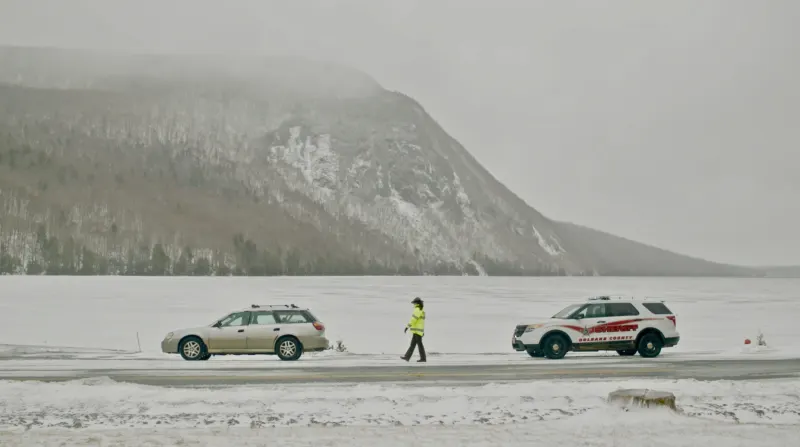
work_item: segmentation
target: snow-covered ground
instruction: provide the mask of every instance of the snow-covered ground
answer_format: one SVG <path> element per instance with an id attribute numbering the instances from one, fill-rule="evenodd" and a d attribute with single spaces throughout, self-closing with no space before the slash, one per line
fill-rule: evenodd
<path id="1" fill-rule="evenodd" d="M 170 369 L 176 373 L 260 365 L 277 369 L 304 366 L 396 365 L 409 340 L 402 330 L 409 317 L 413 296 L 425 298 L 427 314 L 426 343 L 431 364 L 517 363 L 541 361 L 511 350 L 510 337 L 516 324 L 551 315 L 576 299 L 605 294 L 662 298 L 676 313 L 682 343 L 653 361 L 715 357 L 750 359 L 800 357 L 795 343 L 800 312 L 800 280 L 559 278 L 134 278 L 0 277 L 0 370 L 13 371 L 62 369 Z M 280 385 L 213 388 L 172 388 L 118 383 L 102 378 L 56 383 L 0 381 L 0 445 L 278 445 L 307 446 L 346 445 L 527 445 L 545 440 L 547 444 L 681 446 L 794 445 L 800 424 L 800 380 L 716 382 L 646 380 L 628 381 L 537 381 L 525 383 L 447 386 L 428 383 L 411 385 Z M 342 340 L 349 351 L 307 354 L 299 362 L 282 362 L 266 356 L 215 358 L 207 362 L 188 362 L 159 352 L 160 339 L 172 329 L 208 323 L 234 309 L 254 303 L 293 303 L 309 307 L 326 323 L 331 341 Z M 683 413 L 673 414 L 660 410 L 626 411 L 605 404 L 607 392 L 630 387 L 675 391 Z M 622 359 L 614 353 L 571 354 L 559 362 L 590 362 L 598 365 L 626 361 L 628 367 L 641 363 L 642 359 Z M 755 339 L 761 329 L 769 347 L 759 350 L 742 345 L 745 338 Z"/>
<path id="2" fill-rule="evenodd" d="M 777 380 L 765 382 L 716 382 L 643 380 L 629 381 L 543 381 L 524 384 L 491 384 L 482 386 L 318 385 L 258 386 L 199 389 L 153 387 L 118 383 L 100 378 L 61 383 L 0 382 L 0 445 L 30 445 L 25 443 L 92 445 L 189 445 L 194 444 L 263 445 L 267 438 L 270 445 L 411 445 L 527 445 L 538 440 L 553 446 L 567 441 L 579 445 L 765 445 L 791 446 L 800 428 L 800 380 Z M 660 409 L 634 409 L 627 411 L 605 401 L 609 392 L 622 388 L 651 388 L 675 393 L 680 411 L 676 414 Z"/>

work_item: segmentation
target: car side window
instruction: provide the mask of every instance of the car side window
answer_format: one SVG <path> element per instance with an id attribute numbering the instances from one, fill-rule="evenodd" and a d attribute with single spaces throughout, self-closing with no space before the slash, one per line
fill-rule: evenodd
<path id="1" fill-rule="evenodd" d="M 595 304 L 589 304 L 584 307 L 578 312 L 577 312 L 573 318 L 580 316 L 580 318 L 601 318 L 607 316 L 606 308 L 606 304 L 600 303 Z"/>
<path id="2" fill-rule="evenodd" d="M 634 305 L 630 303 L 610 303 L 606 305 L 609 318 L 610 317 L 635 316 L 640 314 Z"/>
<path id="3" fill-rule="evenodd" d="M 259 311 L 252 313 L 251 321 L 250 325 L 271 325 L 277 323 L 275 316 L 272 311 Z"/>
<path id="4" fill-rule="evenodd" d="M 311 322 L 305 313 L 300 311 L 275 311 L 274 313 L 276 318 L 280 324 L 310 323 Z"/>
<path id="5" fill-rule="evenodd" d="M 220 323 L 220 327 L 244 326 L 248 324 L 249 312 L 236 312 L 222 319 Z"/>

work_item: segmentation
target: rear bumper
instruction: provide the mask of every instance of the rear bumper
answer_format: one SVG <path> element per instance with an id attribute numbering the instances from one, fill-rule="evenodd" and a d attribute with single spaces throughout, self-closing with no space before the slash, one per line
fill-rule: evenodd
<path id="1" fill-rule="evenodd" d="M 303 346 L 303 352 L 316 352 L 323 351 L 328 348 L 329 344 L 329 340 L 323 336 L 314 336 L 310 337 L 304 337 L 300 340 Z"/>
<path id="2" fill-rule="evenodd" d="M 665 338 L 664 348 L 665 347 L 672 347 L 676 346 L 679 342 L 680 340 L 680 336 L 676 336 L 678 337 L 673 337 Z"/>

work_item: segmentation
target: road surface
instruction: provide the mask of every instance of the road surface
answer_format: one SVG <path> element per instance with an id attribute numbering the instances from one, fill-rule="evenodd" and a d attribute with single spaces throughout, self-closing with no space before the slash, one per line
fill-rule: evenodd
<path id="1" fill-rule="evenodd" d="M 558 379 L 639 378 L 715 380 L 749 380 L 800 377 L 800 359 L 726 360 L 649 360 L 633 358 L 627 361 L 588 363 L 575 363 L 534 359 L 528 364 L 480 364 L 448 365 L 405 363 L 394 365 L 335 367 L 318 366 L 282 368 L 278 365 L 265 367 L 257 365 L 233 368 L 224 367 L 204 368 L 113 369 L 100 368 L 90 369 L 57 369 L 3 368 L 0 372 L 0 380 L 21 380 L 62 381 L 98 377 L 108 377 L 116 381 L 161 386 L 229 386 L 233 385 L 311 383 L 409 383 L 471 384 Z"/>

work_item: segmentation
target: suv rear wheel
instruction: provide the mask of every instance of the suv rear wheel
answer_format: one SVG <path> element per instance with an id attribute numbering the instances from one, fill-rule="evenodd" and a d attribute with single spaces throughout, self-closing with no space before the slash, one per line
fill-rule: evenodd
<path id="1" fill-rule="evenodd" d="M 641 356 L 647 358 L 652 358 L 657 356 L 660 354 L 662 347 L 662 343 L 660 337 L 656 333 L 650 332 L 645 334 L 640 338 L 638 346 L 638 351 Z"/>

